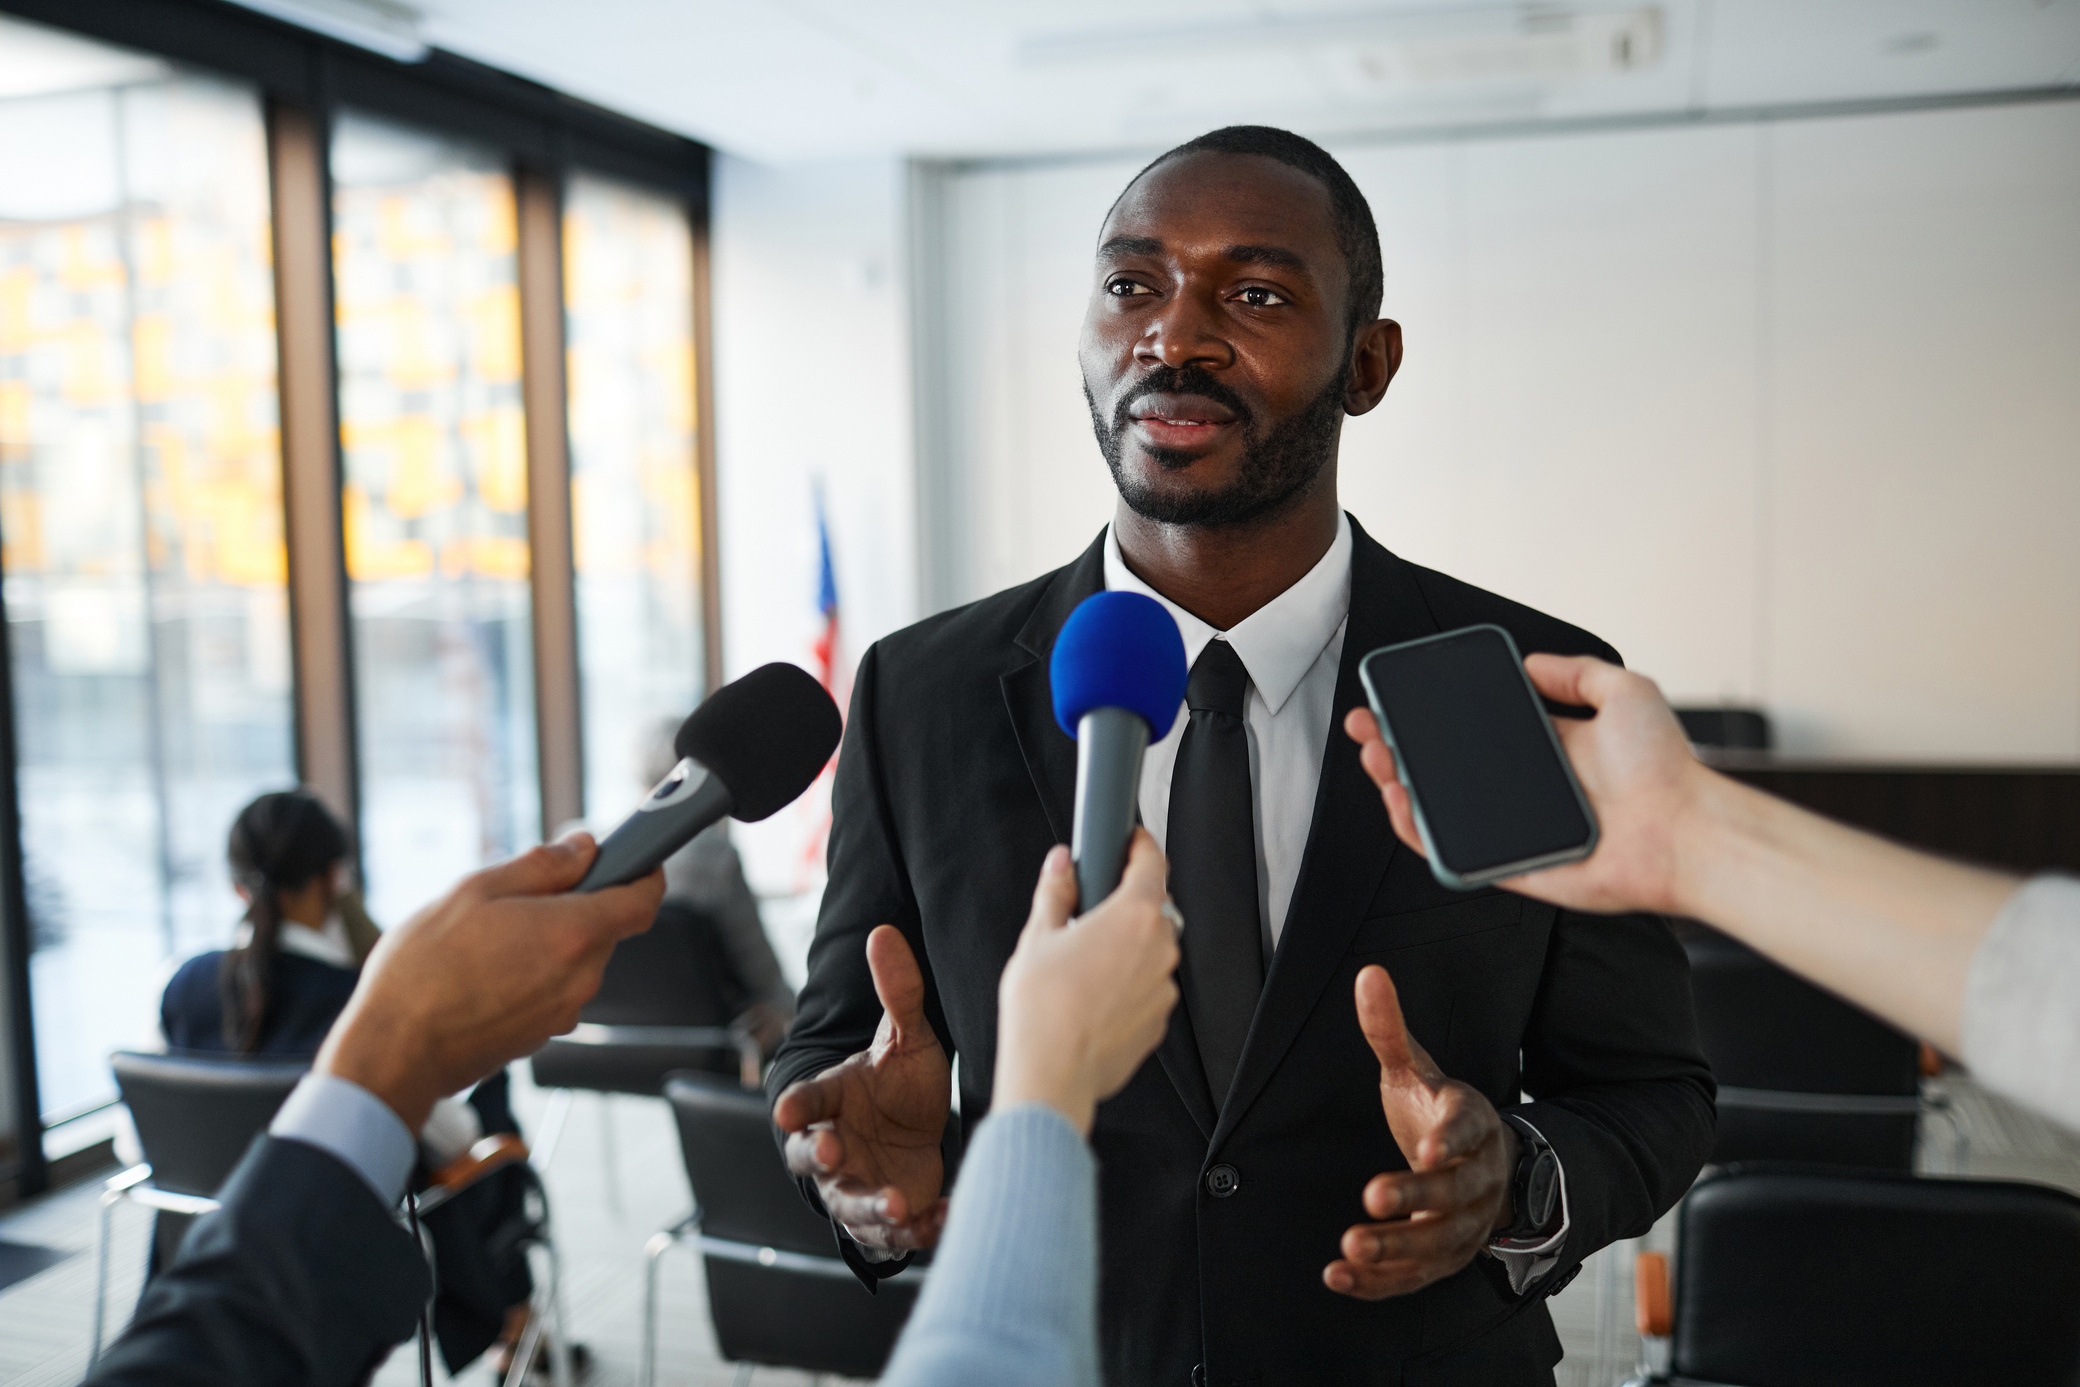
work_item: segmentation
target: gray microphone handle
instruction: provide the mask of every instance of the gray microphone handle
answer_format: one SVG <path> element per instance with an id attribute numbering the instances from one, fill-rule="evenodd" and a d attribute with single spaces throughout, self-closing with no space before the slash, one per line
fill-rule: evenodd
<path id="1" fill-rule="evenodd" d="M 1138 714 L 1118 707 L 1100 707 L 1085 714 L 1078 723 L 1078 765 L 1072 843 L 1081 911 L 1093 908 L 1111 894 L 1122 877 L 1132 834 L 1137 822 L 1138 789 L 1143 755 L 1149 739 L 1150 727 Z"/>
<path id="2" fill-rule="evenodd" d="M 643 878 L 704 829 L 726 816 L 734 806 L 727 787 L 697 761 L 684 758 L 644 801 L 601 842 L 593 865 L 574 891 L 587 894 Z"/>

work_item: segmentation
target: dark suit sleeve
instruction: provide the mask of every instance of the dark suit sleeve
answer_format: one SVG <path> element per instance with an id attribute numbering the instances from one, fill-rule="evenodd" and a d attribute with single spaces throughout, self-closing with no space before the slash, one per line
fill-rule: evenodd
<path id="1" fill-rule="evenodd" d="M 1686 955 L 1663 919 L 1647 915 L 1603 916 L 1560 910 L 1551 933 L 1544 972 L 1523 1043 L 1523 1088 L 1533 1101 L 1511 1109 L 1538 1128 L 1556 1151 L 1565 1172 L 1570 1228 L 1558 1265 L 1541 1283 L 1556 1286 L 1574 1264 L 1617 1239 L 1641 1235 L 1682 1196 L 1708 1156 L 1715 1134 L 1715 1086 L 1698 1044 Z"/>
<path id="2" fill-rule="evenodd" d="M 391 1348 L 409 1337 L 432 1284 L 418 1246 L 358 1175 L 332 1155 L 304 1142 L 258 1137 L 224 1188 L 221 1209 L 197 1221 L 172 1265 L 149 1285 L 130 1328 L 108 1349 L 84 1387 L 166 1387 L 170 1384 L 321 1387 L 363 1381 Z"/>
<path id="3" fill-rule="evenodd" d="M 816 1074 L 869 1046 L 883 1014 L 866 960 L 866 938 L 879 924 L 891 924 L 902 930 L 919 963 L 926 987 L 926 1016 L 951 1056 L 949 1034 L 924 943 L 918 908 L 905 871 L 885 775 L 880 717 L 879 646 L 869 648 L 859 664 L 832 791 L 832 819 L 827 852 L 828 878 L 795 1019 L 769 1071 L 767 1090 L 771 1102 L 791 1083 Z M 844 1258 L 868 1284 L 901 1270 L 910 1259 L 871 1264 L 833 1219 L 833 1231 Z M 822 1212 L 812 1181 L 798 1181 L 807 1201 Z"/>

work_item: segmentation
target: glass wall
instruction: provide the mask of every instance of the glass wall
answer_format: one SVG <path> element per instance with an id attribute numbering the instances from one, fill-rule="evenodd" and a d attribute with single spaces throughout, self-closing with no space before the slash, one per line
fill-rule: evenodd
<path id="1" fill-rule="evenodd" d="M 572 517 L 587 816 L 612 823 L 640 797 L 675 729 L 703 692 L 700 520 L 696 431 L 692 233 L 684 205 L 652 192 L 594 176 L 573 175 L 566 184 L 563 224 Z"/>
<path id="2" fill-rule="evenodd" d="M 477 147 L 350 114 L 336 122 L 331 155 L 344 526 L 357 712 L 363 857 L 370 910 L 379 924 L 395 924 L 466 872 L 537 841 L 540 827 L 533 701 L 526 462 L 523 427 L 514 191 L 502 157 Z"/>
<path id="3" fill-rule="evenodd" d="M 18 726 L 20 796 L 34 952 L 30 960 L 42 1109 L 51 1121 L 112 1099 L 106 1052 L 149 1035 L 168 960 L 227 943 L 241 910 L 222 862 L 226 829 L 246 798 L 294 781 L 266 154 L 262 108 L 251 89 L 186 75 L 119 51 L 1 21 L 0 42 L 39 60 L 10 65 L 0 97 L 0 541 Z M 25 73 L 63 90 L 23 90 Z"/>

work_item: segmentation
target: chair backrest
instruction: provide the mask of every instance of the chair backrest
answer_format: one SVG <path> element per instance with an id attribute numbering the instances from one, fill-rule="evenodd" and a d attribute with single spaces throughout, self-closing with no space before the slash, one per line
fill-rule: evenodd
<path id="1" fill-rule="evenodd" d="M 727 1026 L 745 1000 L 736 970 L 722 944 L 720 930 L 711 917 L 680 901 L 668 900 L 661 905 L 650 930 L 619 941 L 609 959 L 598 992 L 581 1010 L 582 1021 L 607 1025 Z"/>
<path id="2" fill-rule="evenodd" d="M 262 1132 L 308 1068 L 308 1062 L 118 1052 L 111 1056 L 111 1066 L 123 1100 L 129 1109 L 157 1187 L 181 1193 L 213 1197 L 258 1134 Z"/>
<path id="3" fill-rule="evenodd" d="M 1731 1166 L 1701 1180 L 1685 1199 L 1678 1222 L 1672 1367 L 1678 1377 L 1759 1387 L 1941 1387 L 1963 1382 L 2074 1383 L 2080 1371 L 2080 1199 L 2053 1188 L 2009 1182 L 1950 1180 L 1757 1162 Z"/>
<path id="4" fill-rule="evenodd" d="M 778 1150 L 764 1092 L 744 1089 L 729 1080 L 683 1071 L 668 1077 L 663 1088 L 677 1123 L 686 1170 L 701 1217 L 701 1232 L 707 1236 L 836 1260 L 830 1225 L 805 1203 Z"/>
<path id="5" fill-rule="evenodd" d="M 1909 1170 L 1917 1126 L 1912 1100 L 1919 1094 L 1920 1050 L 1918 1042 L 1723 935 L 1688 924 L 1679 930 L 1689 959 L 1701 1044 L 1719 1085 L 1727 1089 L 1713 1161 L 1785 1159 Z M 1834 1113 L 1750 1108 L 1742 1101 L 1741 1091 L 1908 1099 L 1900 1113 Z"/>

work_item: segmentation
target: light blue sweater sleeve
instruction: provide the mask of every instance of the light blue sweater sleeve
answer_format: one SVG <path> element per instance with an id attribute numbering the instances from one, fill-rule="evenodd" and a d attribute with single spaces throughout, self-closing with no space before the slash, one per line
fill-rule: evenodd
<path id="1" fill-rule="evenodd" d="M 978 1128 L 963 1161 L 946 1228 L 915 1310 L 880 1381 L 883 1387 L 953 1387 L 985 1382 L 1004 1387 L 1094 1387 L 1098 1380 L 1096 1329 L 1097 1257 L 1096 1168 L 1089 1147 L 1067 1118 L 1043 1104 L 1030 1104 L 991 1114 Z"/>

